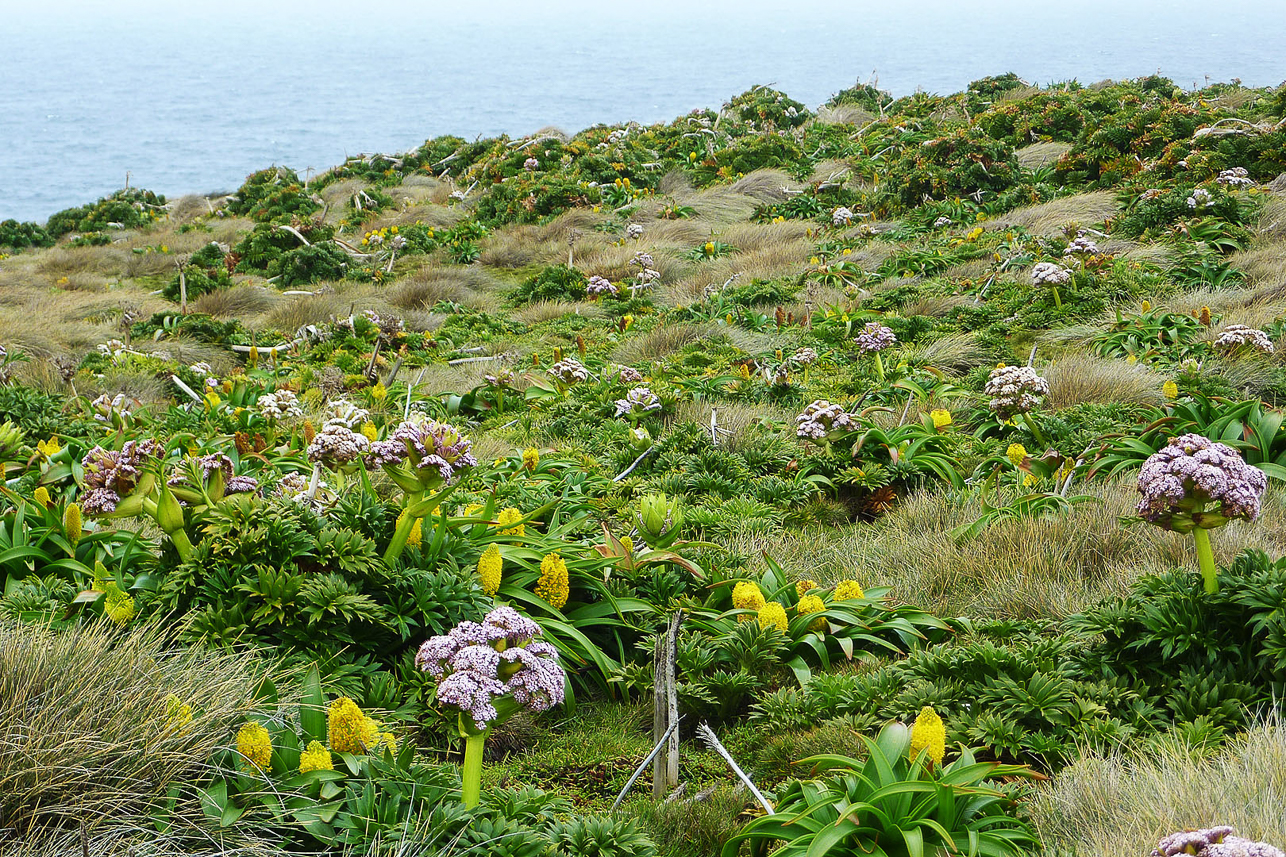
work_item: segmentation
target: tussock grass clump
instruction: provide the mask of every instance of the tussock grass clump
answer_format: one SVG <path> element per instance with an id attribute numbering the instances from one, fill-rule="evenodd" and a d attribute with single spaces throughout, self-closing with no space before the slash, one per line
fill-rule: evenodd
<path id="1" fill-rule="evenodd" d="M 473 306 L 481 305 L 486 295 L 495 295 L 503 289 L 504 283 L 478 266 L 430 266 L 419 269 L 390 289 L 388 299 L 393 306 L 403 309 L 430 309 L 442 300 Z"/>
<path id="2" fill-rule="evenodd" d="M 1042 372 L 1051 387 L 1047 402 L 1050 407 L 1059 409 L 1082 403 L 1117 403 L 1157 405 L 1163 401 L 1162 388 L 1164 377 L 1142 365 L 1097 357 L 1083 352 L 1062 356 Z"/>
<path id="3" fill-rule="evenodd" d="M 513 311 L 512 317 L 525 324 L 537 324 L 555 320 L 570 314 L 578 315 L 589 318 L 603 318 L 606 314 L 599 303 L 584 301 L 573 302 L 553 300 L 543 300 L 534 302 Z"/>
<path id="4" fill-rule="evenodd" d="M 1281 847 L 1286 843 L 1286 730 L 1277 714 L 1233 739 L 1209 757 L 1177 740 L 1157 741 L 1147 750 L 1108 756 L 1088 755 L 1058 774 L 1048 786 L 1042 789 L 1031 809 L 1042 841 L 1059 844 L 1055 854 L 1076 854 L 1085 857 L 1129 857 L 1149 853 L 1161 837 L 1176 831 L 1227 824 L 1236 828 L 1239 835 Z"/>
<path id="5" fill-rule="evenodd" d="M 843 104 L 832 106 L 823 106 L 818 109 L 813 121 L 819 124 L 843 124 L 863 126 L 876 119 L 877 115 L 857 105 Z"/>
<path id="6" fill-rule="evenodd" d="M 623 343 L 615 349 L 612 356 L 615 361 L 630 364 L 640 361 L 651 361 L 660 359 L 688 345 L 712 339 L 719 334 L 718 326 L 712 324 L 680 323 L 660 326 L 645 334 Z"/>
<path id="7" fill-rule="evenodd" d="M 1025 169 L 1032 170 L 1052 165 L 1073 148 L 1070 144 L 1050 141 L 1038 143 L 1018 149 L 1015 154 L 1019 164 Z"/>
<path id="8" fill-rule="evenodd" d="M 771 169 L 761 169 L 750 173 L 734 182 L 731 187 L 732 191 L 752 198 L 760 202 L 780 202 L 789 198 L 793 192 L 798 192 L 800 185 L 783 172 Z"/>
<path id="9" fill-rule="evenodd" d="M 192 311 L 222 318 L 235 318 L 261 314 L 269 310 L 282 299 L 278 293 L 262 286 L 254 285 L 240 285 L 205 293 L 191 303 Z"/>
<path id="10" fill-rule="evenodd" d="M 928 491 L 907 495 L 893 511 L 872 525 L 859 524 L 826 539 L 807 531 L 788 532 L 768 538 L 742 539 L 733 549 L 750 555 L 764 549 L 786 568 L 805 569 L 820 583 L 853 577 L 863 584 L 893 586 L 893 597 L 945 616 L 1028 618 L 1064 618 L 1111 595 L 1122 595 L 1137 577 L 1178 567 L 1196 567 L 1196 555 L 1189 538 L 1148 526 L 1121 527 L 1118 519 L 1134 514 L 1138 496 L 1131 477 L 1073 486 L 1070 493 L 1088 495 L 1097 501 L 1074 506 L 1066 515 L 1036 519 L 1015 519 L 993 524 L 977 537 L 956 542 L 949 531 L 978 519 L 984 511 L 977 496 L 965 500 L 944 492 Z M 1269 489 L 1260 519 L 1253 524 L 1231 523 L 1212 540 L 1217 560 L 1225 563 L 1246 548 L 1259 548 L 1274 556 L 1286 552 L 1286 516 L 1280 492 Z"/>
<path id="11" fill-rule="evenodd" d="M 1113 193 L 1106 191 L 1095 191 L 1061 198 L 1045 203 L 1016 209 L 983 224 L 989 228 L 1005 229 L 1017 226 L 1039 235 L 1049 235 L 1061 232 L 1070 222 L 1085 225 L 1102 221 L 1116 213 L 1118 209 Z"/>
<path id="12" fill-rule="evenodd" d="M 56 632 L 31 625 L 0 625 L 0 827 L 32 845 L 84 824 L 94 830 L 137 826 L 174 785 L 191 784 L 216 749 L 228 741 L 232 725 L 248 709 L 262 673 L 253 659 L 196 647 L 175 647 L 171 634 L 136 628 L 126 635 L 103 623 Z M 191 707 L 191 721 L 182 727 L 167 719 L 167 696 L 171 694 Z"/>

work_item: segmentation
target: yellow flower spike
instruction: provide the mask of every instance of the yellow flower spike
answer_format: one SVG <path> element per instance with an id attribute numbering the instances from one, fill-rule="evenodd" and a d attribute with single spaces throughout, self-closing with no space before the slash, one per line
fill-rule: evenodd
<path id="1" fill-rule="evenodd" d="M 914 760 L 922 750 L 935 765 L 941 766 L 945 755 L 945 729 L 942 719 L 931 706 L 923 706 L 911 729 L 911 739 L 909 751 L 909 757 Z"/>
<path id="2" fill-rule="evenodd" d="M 192 719 L 192 710 L 190 705 L 182 702 L 177 695 L 170 693 L 165 697 L 166 711 L 166 720 L 169 727 L 176 729 L 186 726 Z"/>
<path id="3" fill-rule="evenodd" d="M 38 486 L 33 493 L 33 500 L 42 507 L 46 508 L 50 505 L 51 499 L 47 490 L 44 486 Z"/>
<path id="4" fill-rule="evenodd" d="M 523 513 L 519 510 L 515 508 L 510 507 L 501 511 L 497 516 L 497 524 L 503 528 L 499 531 L 504 535 L 519 536 L 525 536 L 525 525 L 518 523 L 523 517 Z"/>
<path id="5" fill-rule="evenodd" d="M 627 535 L 619 538 L 618 540 L 628 556 L 632 556 L 634 552 L 634 545 L 631 537 Z"/>
<path id="6" fill-rule="evenodd" d="M 625 314 L 622 318 L 624 324 L 624 328 L 627 330 L 631 327 L 635 320 L 634 316 L 629 314 Z"/>
<path id="7" fill-rule="evenodd" d="M 1147 313 L 1151 311 L 1152 306 L 1149 300 L 1143 300 L 1141 305 L 1141 309 L 1143 313 Z"/>
<path id="8" fill-rule="evenodd" d="M 707 255 L 712 255 L 715 251 L 715 246 L 713 242 L 707 242 L 703 247 L 703 252 Z"/>
<path id="9" fill-rule="evenodd" d="M 741 610 L 749 610 L 757 612 L 766 605 L 766 601 L 761 591 L 756 583 L 749 581 L 740 581 L 733 587 L 732 600 L 734 608 Z M 738 622 L 749 622 L 753 617 L 747 614 L 738 615 Z"/>
<path id="10" fill-rule="evenodd" d="M 493 544 L 484 551 L 477 564 L 477 570 L 480 586 L 487 595 L 493 597 L 497 594 L 502 578 L 503 560 L 498 547 Z"/>
<path id="11" fill-rule="evenodd" d="M 838 601 L 860 599 L 865 597 L 863 589 L 858 582 L 850 579 L 840 581 L 836 586 L 834 593 L 834 599 Z"/>
<path id="12" fill-rule="evenodd" d="M 769 602 L 758 610 L 757 617 L 761 629 L 766 630 L 770 627 L 774 627 L 783 633 L 787 632 L 788 624 L 786 612 L 782 605 L 776 602 Z"/>
<path id="13" fill-rule="evenodd" d="M 823 612 L 826 607 L 825 602 L 817 595 L 803 595 L 796 606 L 797 615 L 807 615 Z M 809 624 L 809 630 L 818 631 L 825 629 L 826 621 L 824 617 L 820 617 Z"/>
<path id="14" fill-rule="evenodd" d="M 51 458 L 61 450 L 57 436 L 51 436 L 48 441 L 39 441 L 37 444 L 37 450 L 41 456 L 47 459 Z"/>
<path id="15" fill-rule="evenodd" d="M 1178 395 L 1178 388 L 1176 382 L 1169 380 L 1163 384 L 1162 391 L 1166 399 L 1175 399 Z"/>
<path id="16" fill-rule="evenodd" d="M 239 729 L 236 740 L 237 750 L 246 761 L 260 771 L 265 772 L 269 770 L 272 752 L 271 738 L 267 729 L 257 722 L 248 722 Z"/>
<path id="17" fill-rule="evenodd" d="M 569 582 L 567 566 L 564 560 L 555 552 L 545 556 L 541 563 L 541 573 L 535 587 L 535 594 L 542 598 L 555 609 L 561 609 L 567 602 L 569 595 Z"/>
<path id="18" fill-rule="evenodd" d="M 377 440 L 378 434 L 376 426 L 372 423 L 368 421 L 363 424 L 360 430 L 362 435 L 368 439 L 366 440 L 373 442 Z"/>
<path id="19" fill-rule="evenodd" d="M 104 614 L 119 626 L 123 626 L 129 623 L 136 615 L 136 606 L 134 598 L 119 588 L 114 581 L 109 581 L 106 586 L 104 601 Z"/>
<path id="20" fill-rule="evenodd" d="M 1138 359 L 1137 355 L 1133 354 L 1129 354 L 1126 358 L 1127 365 L 1133 365 L 1137 363 Z"/>
<path id="21" fill-rule="evenodd" d="M 368 753 L 376 749 L 380 746 L 382 739 L 382 733 L 381 724 L 373 718 L 368 716 L 364 718 L 361 739 L 364 751 Z"/>
<path id="22" fill-rule="evenodd" d="M 300 756 L 300 762 L 299 773 L 304 774 L 318 770 L 333 771 L 334 767 L 330 751 L 319 741 L 314 740 L 310 742 Z"/>
<path id="23" fill-rule="evenodd" d="M 388 396 L 388 391 L 383 383 L 378 383 L 371 389 L 371 397 L 377 402 L 383 402 Z"/>
<path id="24" fill-rule="evenodd" d="M 797 596 L 802 598 L 809 591 L 817 588 L 818 584 L 814 581 L 810 579 L 805 579 L 801 578 L 796 583 L 796 590 Z"/>
<path id="25" fill-rule="evenodd" d="M 813 266 L 818 266 L 820 263 L 819 257 L 814 256 L 809 259 L 809 264 Z"/>
<path id="26" fill-rule="evenodd" d="M 311 420 L 305 420 L 303 427 L 303 431 L 305 444 L 311 444 L 316 436 L 316 430 Z"/>
<path id="27" fill-rule="evenodd" d="M 1016 443 L 1009 445 L 1006 451 L 1006 456 L 1011 463 L 1016 467 L 1020 466 L 1027 457 L 1027 451 L 1023 445 Z"/>
<path id="28" fill-rule="evenodd" d="M 337 752 L 359 753 L 363 751 L 362 742 L 366 728 L 366 717 L 354 701 L 345 695 L 331 702 L 328 712 L 328 728 L 331 749 Z"/>
<path id="29" fill-rule="evenodd" d="M 208 392 L 205 397 L 205 401 L 209 409 L 217 408 L 222 402 L 222 398 L 213 392 Z"/>
<path id="30" fill-rule="evenodd" d="M 524 450 L 522 454 L 522 466 L 530 472 L 533 472 L 540 463 L 540 455 L 538 449 L 532 447 Z"/>
<path id="31" fill-rule="evenodd" d="M 953 420 L 951 412 L 945 409 L 936 409 L 931 411 L 930 415 L 935 429 L 940 429 L 948 427 L 953 424 Z"/>
<path id="32" fill-rule="evenodd" d="M 417 518 L 414 523 L 406 541 L 406 546 L 411 547 L 418 547 L 422 545 L 423 531 L 422 525 L 423 523 L 423 518 Z"/>
<path id="33" fill-rule="evenodd" d="M 81 509 L 77 503 L 69 503 L 64 512 L 63 520 L 64 534 L 69 542 L 74 548 L 81 537 L 83 529 Z"/>

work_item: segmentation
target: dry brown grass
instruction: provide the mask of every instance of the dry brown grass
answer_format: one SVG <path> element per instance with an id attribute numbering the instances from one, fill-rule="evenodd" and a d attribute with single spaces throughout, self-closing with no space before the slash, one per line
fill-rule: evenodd
<path id="1" fill-rule="evenodd" d="M 1055 142 L 1041 142 L 1018 149 L 1015 153 L 1019 164 L 1025 169 L 1032 170 L 1051 165 L 1057 162 L 1064 154 L 1073 148 L 1070 144 Z"/>
<path id="2" fill-rule="evenodd" d="M 1283 234 L 1279 237 L 1259 238 L 1249 247 L 1228 256 L 1228 263 L 1231 267 L 1243 271 L 1253 285 L 1280 285 L 1286 282 L 1286 224 L 1279 227 Z M 1275 223 L 1273 229 L 1279 228 Z M 1282 215 L 1284 222 L 1286 215 Z"/>
<path id="3" fill-rule="evenodd" d="M 692 265 L 686 274 L 663 287 L 658 294 L 658 303 L 670 306 L 689 304 L 700 299 L 708 285 L 720 286 L 735 274 L 739 274 L 741 282 L 747 283 L 759 278 L 769 279 L 800 274 L 806 266 L 812 252 L 812 244 L 795 229 L 770 228 L 745 225 L 737 227 L 730 227 L 720 238 L 738 247 L 741 251 L 722 258 Z M 749 246 L 745 249 L 734 243 L 735 238 L 744 240 Z M 786 226 L 778 223 L 775 227 Z"/>
<path id="4" fill-rule="evenodd" d="M 748 197 L 760 203 L 774 203 L 786 201 L 795 192 L 801 191 L 801 185 L 782 171 L 771 169 L 761 169 L 752 172 L 739 179 L 731 185 L 731 191 Z"/>
<path id="5" fill-rule="evenodd" d="M 961 333 L 948 335 L 927 343 L 916 343 L 903 347 L 903 357 L 912 365 L 932 366 L 952 374 L 962 374 L 975 367 L 989 362 L 989 357 L 985 348 L 978 343 L 974 333 Z"/>
<path id="6" fill-rule="evenodd" d="M 859 126 L 863 126 L 877 119 L 876 115 L 857 105 L 838 105 L 833 107 L 825 106 L 819 108 L 813 121 L 822 124 L 843 124 Z"/>
<path id="7" fill-rule="evenodd" d="M 1048 235 L 1060 232 L 1068 225 L 1074 223 L 1084 226 L 1100 222 L 1114 215 L 1118 209 L 1112 191 L 1096 191 L 1057 199 L 1049 202 L 1017 209 L 1004 214 L 993 220 L 986 221 L 981 225 L 991 229 L 1004 229 L 1016 226 L 1025 228 L 1035 234 Z"/>
<path id="8" fill-rule="evenodd" d="M 176 647 L 170 637 L 155 630 L 137 629 L 123 635 L 107 624 L 97 623 L 54 632 L 30 625 L 0 625 L 0 818 L 13 836 L 0 847 L 7 855 L 14 839 L 33 847 L 86 825 L 92 841 L 116 828 L 139 828 L 173 785 L 189 785 L 202 774 L 214 750 L 228 742 L 237 722 L 249 708 L 262 673 L 255 659 L 196 647 Z M 165 720 L 166 696 L 172 693 L 192 707 L 193 721 L 184 728 L 170 728 Z M 182 801 L 177 811 L 186 824 L 201 826 L 199 808 Z"/>
<path id="9" fill-rule="evenodd" d="M 1083 403 L 1116 403 L 1157 405 L 1163 401 L 1162 386 L 1166 378 L 1140 364 L 1130 364 L 1123 360 L 1103 358 L 1086 353 L 1072 353 L 1060 357 L 1042 371 L 1051 389 L 1046 403 L 1055 410 Z"/>
<path id="10" fill-rule="evenodd" d="M 572 302 L 553 300 L 545 300 L 531 303 L 512 312 L 512 317 L 525 324 L 537 324 L 554 320 L 572 314 L 590 318 L 603 318 L 606 314 L 600 303 L 585 301 Z"/>
<path id="11" fill-rule="evenodd" d="M 497 277 L 482 266 L 442 266 L 430 265 L 416 270 L 389 288 L 388 299 L 391 304 L 402 309 L 428 310 L 442 300 L 457 302 L 471 307 L 482 307 L 489 304 L 493 305 L 503 291 L 510 287 L 509 283 Z"/>
<path id="12" fill-rule="evenodd" d="M 612 356 L 615 361 L 626 364 L 660 359 L 688 345 L 711 339 L 719 335 L 719 328 L 712 324 L 678 323 L 660 326 L 646 333 L 626 341 L 616 348 Z"/>
<path id="13" fill-rule="evenodd" d="M 1231 824 L 1240 835 L 1281 847 L 1286 843 L 1286 731 L 1277 713 L 1238 736 L 1210 757 L 1173 739 L 1156 741 L 1148 748 L 1104 757 L 1093 753 L 1062 771 L 1041 789 L 1032 807 L 1037 830 L 1051 857 L 1073 853 L 1082 857 L 1129 857 L 1149 853 L 1164 835 L 1183 830 Z"/>
<path id="14" fill-rule="evenodd" d="M 262 314 L 270 310 L 279 302 L 289 298 L 284 298 L 275 290 L 259 285 L 247 285 L 234 286 L 206 293 L 191 302 L 191 311 L 222 318 L 236 318 Z"/>
<path id="15" fill-rule="evenodd" d="M 891 513 L 873 525 L 860 524 L 844 529 L 794 531 L 736 543 L 731 548 L 746 555 L 765 550 L 789 569 L 809 569 L 809 576 L 825 583 L 852 576 L 864 584 L 893 586 L 893 597 L 945 616 L 1063 618 L 1113 594 L 1123 594 L 1137 577 L 1178 567 L 1197 567 L 1192 538 L 1145 525 L 1122 527 L 1117 519 L 1134 514 L 1137 493 L 1132 479 L 1073 486 L 1071 494 L 1089 494 L 1099 502 L 1077 505 L 1064 517 L 1008 521 L 991 526 L 981 536 L 956 544 L 948 531 L 977 519 L 983 511 L 977 497 L 964 500 L 938 491 L 907 495 Z M 1275 556 L 1286 550 L 1286 512 L 1281 491 L 1274 486 L 1266 496 L 1260 522 L 1231 524 L 1212 538 L 1217 559 L 1225 563 L 1245 548 L 1258 547 Z"/>
<path id="16" fill-rule="evenodd" d="M 1239 323 L 1258 328 L 1266 326 L 1286 313 L 1286 278 L 1280 283 L 1240 289 L 1198 289 L 1173 296 L 1160 302 L 1167 308 L 1177 312 L 1190 314 L 1206 306 L 1222 318 L 1212 335 L 1227 324 Z"/>
<path id="17" fill-rule="evenodd" d="M 484 241 L 479 261 L 488 266 L 513 269 L 536 265 L 566 264 L 568 254 L 568 239 L 574 229 L 580 233 L 576 241 L 576 256 L 582 256 L 610 243 L 610 237 L 594 230 L 593 226 L 605 217 L 583 208 L 573 208 L 544 224 L 515 226 L 494 232 Z"/>
<path id="18" fill-rule="evenodd" d="M 1261 240 L 1277 242 L 1286 241 L 1286 199 L 1278 195 L 1274 195 L 1267 198 L 1262 207 L 1255 229 L 1257 238 Z"/>
<path id="19" fill-rule="evenodd" d="M 144 318 L 173 304 L 135 288 L 124 288 L 104 293 L 85 291 L 70 292 L 38 287 L 9 286 L 0 283 L 0 343 L 8 347 L 15 346 L 30 356 L 46 358 L 69 353 L 80 354 L 111 338 L 122 336 L 118 320 L 122 306 L 136 308 Z"/>

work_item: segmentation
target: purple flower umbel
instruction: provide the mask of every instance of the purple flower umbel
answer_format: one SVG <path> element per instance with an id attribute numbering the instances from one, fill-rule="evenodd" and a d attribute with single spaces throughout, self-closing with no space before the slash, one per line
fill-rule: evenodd
<path id="1" fill-rule="evenodd" d="M 455 707 L 470 717 L 477 729 L 484 729 L 499 716 L 495 706 L 495 699 L 509 695 L 520 705 L 533 712 L 543 711 L 563 701 L 565 676 L 553 646 L 536 638 L 542 631 L 535 622 L 506 605 L 489 612 L 482 623 L 463 622 L 448 634 L 431 638 L 422 645 L 416 657 L 416 666 L 438 679 L 437 698 L 439 702 Z"/>
<path id="2" fill-rule="evenodd" d="M 1138 513 L 1145 519 L 1164 528 L 1186 533 L 1196 528 L 1208 529 L 1220 526 L 1234 518 L 1253 520 L 1259 515 L 1261 497 L 1266 487 L 1267 477 L 1263 471 L 1246 463 L 1235 449 L 1196 434 L 1187 434 L 1174 439 L 1147 460 L 1140 471 L 1138 486 L 1142 499 L 1138 505 Z"/>

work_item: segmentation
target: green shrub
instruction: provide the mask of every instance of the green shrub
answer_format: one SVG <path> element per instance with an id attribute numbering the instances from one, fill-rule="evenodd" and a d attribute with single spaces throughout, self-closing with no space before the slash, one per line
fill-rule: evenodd
<path id="1" fill-rule="evenodd" d="M 89 205 L 60 211 L 50 217 L 45 228 L 49 236 L 57 238 L 72 232 L 100 232 L 110 227 L 123 228 L 135 228 L 149 225 L 159 219 L 162 215 L 166 201 L 164 197 L 145 190 L 129 188 L 120 190 Z"/>

